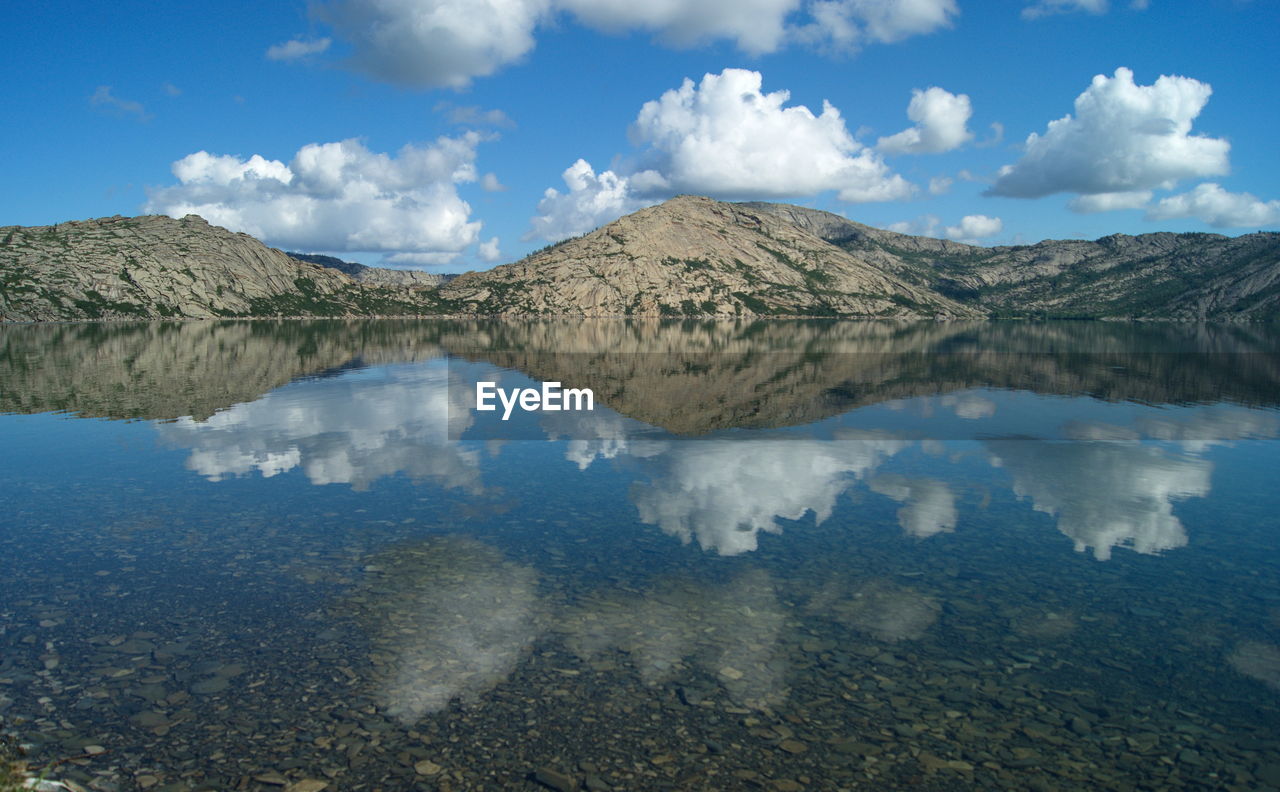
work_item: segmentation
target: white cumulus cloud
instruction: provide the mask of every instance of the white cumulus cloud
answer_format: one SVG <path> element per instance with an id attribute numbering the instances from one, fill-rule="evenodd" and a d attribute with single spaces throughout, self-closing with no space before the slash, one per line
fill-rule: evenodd
<path id="1" fill-rule="evenodd" d="M 984 215 L 968 215 L 963 217 L 958 225 L 946 226 L 945 233 L 948 238 L 960 241 L 973 241 L 1000 233 L 1003 227 L 1002 220 L 997 217 L 991 217 Z"/>
<path id="2" fill-rule="evenodd" d="M 890 169 L 876 152 L 859 144 L 849 132 L 839 111 L 827 102 L 818 116 L 803 106 L 786 107 L 789 91 L 763 92 L 760 72 L 726 68 L 721 74 L 706 74 L 698 85 L 687 78 L 682 85 L 643 105 L 630 131 L 633 142 L 643 148 L 637 160 L 643 164 L 632 173 L 596 172 L 587 161 L 580 159 L 562 173 L 568 192 L 548 189 L 539 203 L 529 236 L 554 240 L 588 231 L 620 216 L 678 193 L 706 194 L 723 199 L 782 198 L 836 191 L 839 199 L 850 202 L 885 201 L 910 197 L 914 187 Z"/>
<path id="3" fill-rule="evenodd" d="M 1191 191 L 1162 199 L 1147 211 L 1147 219 L 1164 219 L 1194 217 L 1214 227 L 1262 227 L 1280 224 L 1280 200 L 1264 201 L 1249 193 L 1231 193 L 1215 183 L 1202 183 Z"/>
<path id="4" fill-rule="evenodd" d="M 964 94 L 956 95 L 935 86 L 923 91 L 915 89 L 908 107 L 908 118 L 916 124 L 894 135 L 880 138 L 877 144 L 879 150 L 893 154 L 905 154 L 940 153 L 956 149 L 973 138 L 973 134 L 966 126 L 973 112 L 969 97 Z"/>
<path id="5" fill-rule="evenodd" d="M 431 254 L 454 254 L 477 241 L 481 223 L 470 220 L 471 207 L 457 195 L 457 184 L 476 181 L 475 150 L 482 137 L 474 132 L 454 138 L 444 137 L 424 146 L 407 145 L 394 155 L 372 152 L 356 139 L 304 145 L 288 164 L 256 155 L 246 159 L 200 151 L 176 161 L 171 169 L 179 184 L 150 190 L 146 210 L 178 217 L 196 213 L 214 224 L 250 234 L 270 244 L 295 249 L 337 251 L 374 251 Z"/>
<path id="6" fill-rule="evenodd" d="M 541 238 L 551 241 L 556 241 L 584 233 L 633 211 L 656 202 L 652 199 L 642 199 L 633 194 L 629 179 L 607 170 L 597 174 L 587 161 L 579 159 L 561 174 L 567 190 L 564 194 L 553 188 L 547 189 L 537 207 L 538 214 L 531 219 L 531 229 L 526 238 Z"/>
<path id="7" fill-rule="evenodd" d="M 266 52 L 266 56 L 269 60 L 286 61 L 297 60 L 325 52 L 331 44 L 331 39 L 326 37 L 317 39 L 294 39 L 269 47 Z"/>
<path id="8" fill-rule="evenodd" d="M 1170 187 L 1180 179 L 1211 176 L 1227 172 L 1229 144 L 1226 140 L 1191 134 L 1191 126 L 1213 92 L 1208 84 L 1187 77 L 1162 75 L 1150 86 L 1135 85 L 1132 70 L 1118 67 L 1113 77 L 1095 75 L 1089 88 L 1075 100 L 1075 114 L 1050 122 L 1044 135 L 1031 134 L 1027 139 L 1023 156 L 1017 163 L 1003 167 L 988 195 L 1033 198 L 1061 192 L 1086 194 L 1127 193 Z"/>
<path id="9" fill-rule="evenodd" d="M 726 69 L 719 74 L 706 74 L 698 85 L 690 80 L 643 106 L 631 130 L 636 142 L 650 145 L 649 158 L 664 185 L 672 192 L 708 193 L 723 197 L 786 197 L 836 190 L 841 200 L 853 202 L 893 200 L 909 197 L 912 186 L 889 169 L 876 153 L 858 143 L 849 132 L 839 111 L 827 101 L 817 116 L 805 106 L 783 107 L 791 96 L 786 89 L 763 94 L 761 73 L 742 69 Z"/>
<path id="10" fill-rule="evenodd" d="M 956 0 L 664 0 L 639 3 L 628 0 L 327 0 L 316 5 L 315 16 L 332 27 L 335 36 L 353 47 L 349 65 L 379 80 L 422 87 L 466 87 L 474 78 L 486 76 L 522 59 L 535 48 L 538 33 L 566 16 L 587 27 L 606 34 L 651 33 L 662 43 L 681 48 L 716 41 L 729 41 L 749 55 L 771 53 L 797 42 L 825 49 L 851 51 L 873 42 L 893 42 L 950 26 L 958 11 Z"/>

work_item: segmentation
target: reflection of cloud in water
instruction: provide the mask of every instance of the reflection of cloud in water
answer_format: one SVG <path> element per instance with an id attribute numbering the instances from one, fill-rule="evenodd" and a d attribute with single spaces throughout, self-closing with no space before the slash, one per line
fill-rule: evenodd
<path id="1" fill-rule="evenodd" d="M 1247 641 L 1240 643 L 1228 658 L 1229 664 L 1238 672 L 1262 682 L 1272 688 L 1280 690 L 1280 647 L 1255 641 Z"/>
<path id="2" fill-rule="evenodd" d="M 1097 560 L 1108 560 L 1113 546 L 1128 546 L 1141 553 L 1152 554 L 1185 545 L 1187 541 L 1181 522 L 1172 514 L 1172 500 L 1208 494 L 1211 464 L 1202 460 L 1170 456 L 1156 448 L 1110 443 L 1058 443 L 1032 439 L 989 440 L 986 445 L 995 463 L 1007 469 L 1014 481 L 1013 490 L 1018 496 L 1030 498 L 1035 509 L 1057 517 L 1059 530 L 1074 540 L 1077 552 L 1092 547 Z"/>
<path id="3" fill-rule="evenodd" d="M 192 448 L 186 467 L 212 480 L 258 472 L 265 478 L 300 467 L 313 484 L 347 483 L 363 489 L 378 478 L 402 472 L 416 479 L 433 480 L 447 486 L 478 487 L 478 460 L 474 452 L 462 450 L 449 440 L 451 427 L 455 438 L 471 422 L 470 405 L 460 401 L 465 389 L 455 387 L 452 405 L 447 370 L 442 366 L 381 369 L 382 376 L 375 379 L 366 375 L 292 383 L 253 402 L 238 404 L 201 422 L 188 418 L 157 426 L 161 437 L 170 444 Z"/>
<path id="4" fill-rule="evenodd" d="M 997 405 L 993 400 L 974 394 L 961 394 L 941 397 L 939 402 L 942 406 L 950 408 L 957 417 L 972 420 L 976 420 L 991 417 L 996 413 Z"/>
<path id="5" fill-rule="evenodd" d="M 537 574 L 532 568 L 506 561 L 497 550 L 469 538 L 449 537 L 387 552 L 371 560 L 372 588 L 365 593 L 367 613 L 360 614 L 361 621 L 377 625 L 376 656 L 385 660 L 376 695 L 386 712 L 408 724 L 445 708 L 452 699 L 468 702 L 506 680 L 541 631 L 542 608 L 537 596 Z"/>
<path id="6" fill-rule="evenodd" d="M 871 490 L 905 504 L 897 513 L 899 524 L 909 535 L 919 538 L 926 538 L 935 534 L 954 530 L 957 519 L 957 512 L 953 493 L 945 482 L 929 478 L 910 478 L 896 474 L 881 474 L 872 478 L 868 483 Z"/>
<path id="7" fill-rule="evenodd" d="M 672 443 L 654 462 L 658 470 L 649 486 L 633 486 L 633 498 L 643 522 L 658 525 L 663 531 L 686 542 L 695 537 L 701 547 L 727 556 L 756 550 L 758 532 L 780 533 L 776 518 L 798 520 L 811 510 L 820 524 L 831 514 L 837 497 L 851 484 L 850 477 L 865 475 L 908 444 L 878 432 L 851 432 L 834 441 L 809 439 L 701 440 Z"/>
<path id="8" fill-rule="evenodd" d="M 620 456 L 645 457 L 657 452 L 654 442 L 642 439 L 638 440 L 633 437 L 637 429 L 644 427 L 642 423 L 610 411 L 601 410 L 589 412 L 551 412 L 543 414 L 541 424 L 551 440 L 566 438 L 566 459 L 576 464 L 580 470 L 585 470 L 597 459 L 613 459 Z"/>
<path id="9" fill-rule="evenodd" d="M 766 706 L 782 699 L 786 665 L 779 639 L 785 620 L 768 573 L 753 569 L 725 585 L 670 580 L 642 596 L 618 596 L 593 598 L 567 613 L 561 623 L 569 648 L 586 661 L 615 647 L 629 654 L 645 684 L 658 685 L 680 676 L 687 658 L 717 678 L 735 701 L 753 706 Z"/>
<path id="10" fill-rule="evenodd" d="M 1165 418 L 1144 417 L 1137 422 L 1138 429 L 1145 435 L 1153 439 L 1177 443 L 1189 453 L 1200 453 L 1215 445 L 1227 445 L 1243 439 L 1274 437 L 1280 427 L 1280 423 L 1274 413 L 1230 407 L 1216 407 L 1197 411 L 1188 415 Z"/>
<path id="11" fill-rule="evenodd" d="M 871 580 L 857 587 L 848 598 L 841 598 L 828 587 L 809 603 L 810 610 L 824 610 L 834 619 L 880 640 L 893 643 L 898 641 L 919 639 L 938 618 L 941 607 L 936 599 L 913 589 L 882 580 Z"/>

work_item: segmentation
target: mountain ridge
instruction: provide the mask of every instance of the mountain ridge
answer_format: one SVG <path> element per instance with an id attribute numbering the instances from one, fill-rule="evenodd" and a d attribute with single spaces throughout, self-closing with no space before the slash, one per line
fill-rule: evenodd
<path id="1" fill-rule="evenodd" d="M 383 270 L 310 255 L 289 255 L 190 215 L 181 219 L 157 216 L 103 218 L 44 227 L 0 227 L 0 321 L 281 316 L 541 316 L 832 317 L 888 319 L 1086 318 L 1094 319 L 1265 320 L 1280 318 L 1280 233 L 1262 232 L 1235 237 L 1203 233 L 1114 234 L 1095 240 L 1047 240 L 1031 245 L 986 247 L 877 229 L 824 211 L 777 203 L 727 203 L 697 196 L 679 196 L 493 269 L 453 276 Z"/>

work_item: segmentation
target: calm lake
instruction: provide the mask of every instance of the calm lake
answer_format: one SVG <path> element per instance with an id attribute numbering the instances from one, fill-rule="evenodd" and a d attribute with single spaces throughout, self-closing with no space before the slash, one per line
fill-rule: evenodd
<path id="1" fill-rule="evenodd" d="M 1280 789 L 1280 328 L 1170 324 L 385 320 L 0 326 L 0 729 L 52 778 L 94 790 L 489 790 Z M 593 411 L 476 412 L 477 381 L 513 388 L 551 382 L 594 391 Z"/>

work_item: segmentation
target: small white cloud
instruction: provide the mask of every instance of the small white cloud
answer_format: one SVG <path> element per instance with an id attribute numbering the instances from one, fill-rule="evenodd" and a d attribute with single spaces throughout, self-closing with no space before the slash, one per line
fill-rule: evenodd
<path id="1" fill-rule="evenodd" d="M 936 86 L 923 91 L 913 89 L 913 95 L 908 107 L 908 116 L 916 125 L 891 136 L 880 138 L 877 144 L 879 150 L 893 154 L 906 154 L 940 153 L 958 148 L 974 136 L 966 127 L 973 110 L 969 98 L 966 94 L 956 95 Z"/>
<path id="2" fill-rule="evenodd" d="M 1075 12 L 1084 12 L 1096 15 L 1105 14 L 1109 9 L 1109 0 L 1037 0 L 1022 10 L 1022 17 L 1027 20 L 1050 15 Z"/>
<path id="3" fill-rule="evenodd" d="M 665 43 L 682 48 L 717 39 L 731 39 L 741 51 L 757 55 L 776 51 L 786 38 L 786 17 L 800 6 L 800 0 L 700 0 L 696 2 L 683 2 L 679 0 L 653 0 L 649 2 L 635 2 L 631 0 L 557 0 L 556 6 L 572 13 L 582 23 L 597 30 L 612 33 L 622 33 L 633 30 L 653 31 Z"/>
<path id="4" fill-rule="evenodd" d="M 500 182 L 497 176 L 492 171 L 484 174 L 481 180 L 481 186 L 485 191 L 492 192 L 499 192 L 506 191 L 508 188 Z"/>
<path id="5" fill-rule="evenodd" d="M 478 247 L 478 257 L 483 261 L 491 263 L 498 261 L 501 257 L 501 253 L 499 245 L 499 239 L 495 236 L 485 242 L 480 243 Z"/>
<path id="6" fill-rule="evenodd" d="M 912 36 L 926 34 L 951 26 L 959 11 L 955 0 L 899 0 L 887 2 L 880 0 L 817 0 L 808 6 L 813 22 L 796 27 L 794 34 L 797 39 L 825 48 L 846 52 L 856 50 L 871 42 L 892 43 Z"/>
<path id="7" fill-rule="evenodd" d="M 975 143 L 975 147 L 985 148 L 997 146 L 1004 140 L 1005 128 L 1003 124 L 999 122 L 992 122 L 989 126 L 991 133 L 991 137 Z"/>
<path id="8" fill-rule="evenodd" d="M 433 111 L 444 113 L 449 122 L 456 125 L 483 126 L 510 128 L 515 126 L 514 121 L 503 111 L 499 109 L 484 109 L 478 106 L 470 105 L 455 105 L 447 101 L 441 101 L 436 104 Z"/>
<path id="9" fill-rule="evenodd" d="M 97 88 L 89 100 L 90 106 L 118 117 L 133 117 L 140 121 L 148 121 L 152 117 L 139 102 L 120 98 L 112 94 L 112 86 L 102 85 Z"/>
<path id="10" fill-rule="evenodd" d="M 939 232 L 942 225 L 940 218 L 934 215 L 926 214 L 909 221 L 900 221 L 885 226 L 886 230 L 898 233 L 918 236 L 935 237 L 941 236 Z"/>
<path id="11" fill-rule="evenodd" d="M 1228 141 L 1190 134 L 1193 120 L 1199 115 L 1213 91 L 1209 85 L 1187 77 L 1161 75 L 1152 86 L 1136 86 L 1131 69 L 1117 68 L 1114 77 L 1095 75 L 1089 88 L 1075 99 L 1075 114 L 1050 122 L 1044 135 L 1031 134 L 1027 139 L 1024 154 L 1017 163 L 1003 167 L 988 195 L 1033 198 L 1061 192 L 1088 194 L 1132 192 L 1171 187 L 1180 179 L 1217 175 L 1228 171 Z"/>
<path id="12" fill-rule="evenodd" d="M 958 225 L 946 227 L 945 232 L 947 237 L 954 240 L 973 243 L 982 238 L 996 235 L 1002 231 L 1003 226 L 1001 218 L 982 215 L 968 215 L 963 217 Z"/>
<path id="13" fill-rule="evenodd" d="M 1095 213 L 1115 210 L 1143 208 L 1152 198 L 1152 191 L 1144 191 L 1101 193 L 1077 196 L 1068 203 L 1071 210 L 1080 213 Z"/>
<path id="14" fill-rule="evenodd" d="M 162 85 L 162 89 L 167 96 L 176 97 L 182 95 L 182 90 L 170 82 L 165 81 Z"/>
<path id="15" fill-rule="evenodd" d="M 568 191 L 563 194 L 553 188 L 548 188 L 537 207 L 538 214 L 531 220 L 531 229 L 525 238 L 539 238 L 556 241 L 581 234 L 594 229 L 623 215 L 657 202 L 652 199 L 640 199 L 633 194 L 629 180 L 609 170 L 597 174 L 587 161 L 579 159 L 561 174 Z"/>
<path id="16" fill-rule="evenodd" d="M 1280 200 L 1264 201 L 1248 193 L 1232 193 L 1225 190 L 1217 183 L 1202 183 L 1192 191 L 1162 199 L 1148 210 L 1146 218 L 1154 220 L 1193 217 L 1215 227 L 1266 227 L 1280 224 Z"/>
<path id="17" fill-rule="evenodd" d="M 297 60 L 325 52 L 331 44 L 331 39 L 326 37 L 317 39 L 295 39 L 268 47 L 265 57 L 270 60 L 281 61 L 290 61 Z"/>
<path id="18" fill-rule="evenodd" d="M 406 145 L 395 156 L 370 151 L 358 140 L 303 145 L 289 164 L 255 155 L 247 159 L 199 151 L 173 163 L 172 170 L 179 184 L 150 190 L 146 210 L 178 217 L 196 213 L 213 224 L 248 233 L 275 246 L 296 249 L 454 255 L 477 240 L 481 223 L 470 220 L 470 206 L 458 197 L 456 186 L 475 179 L 475 148 L 482 139 L 476 132 L 454 138 L 442 137 L 427 146 Z"/>
<path id="19" fill-rule="evenodd" d="M 947 193 L 953 185 L 954 181 L 951 177 L 938 177 L 931 178 L 928 184 L 928 192 L 932 195 L 939 195 Z"/>

